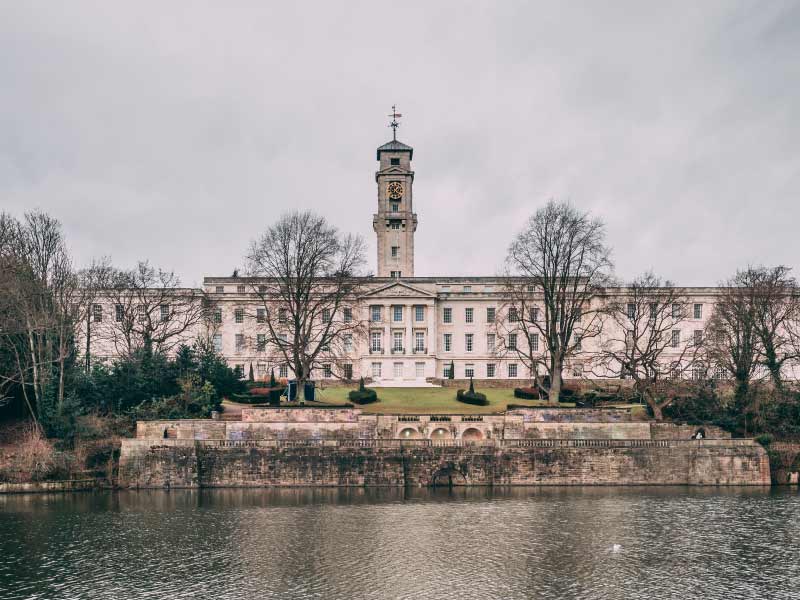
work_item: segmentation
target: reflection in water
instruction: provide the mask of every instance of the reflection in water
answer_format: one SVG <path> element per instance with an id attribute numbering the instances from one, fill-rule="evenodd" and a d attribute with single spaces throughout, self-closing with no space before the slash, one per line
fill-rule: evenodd
<path id="1" fill-rule="evenodd" d="M 800 499 L 796 492 L 761 489 L 671 488 L 468 488 L 426 490 L 325 488 L 276 490 L 240 489 L 0 496 L 0 600 L 15 598 L 375 598 L 572 598 L 797 598 L 800 585 L 800 541 L 795 534 L 800 513 Z"/>

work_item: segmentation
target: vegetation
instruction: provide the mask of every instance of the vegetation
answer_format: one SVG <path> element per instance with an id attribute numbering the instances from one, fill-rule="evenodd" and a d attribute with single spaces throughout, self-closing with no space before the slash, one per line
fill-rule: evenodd
<path id="1" fill-rule="evenodd" d="M 377 392 L 373 389 L 365 387 L 364 378 L 361 376 L 359 383 L 359 388 L 356 390 L 350 391 L 348 395 L 348 399 L 355 404 L 362 405 L 370 404 L 378 401 Z"/>
<path id="2" fill-rule="evenodd" d="M 468 404 L 480 406 L 485 406 L 489 404 L 489 402 L 486 395 L 475 391 L 473 379 L 470 377 L 470 386 L 468 391 L 458 389 L 456 397 L 457 401 Z"/>

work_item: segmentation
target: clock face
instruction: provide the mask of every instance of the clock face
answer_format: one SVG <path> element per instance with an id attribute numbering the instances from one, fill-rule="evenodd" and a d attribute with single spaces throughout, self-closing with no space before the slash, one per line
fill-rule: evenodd
<path id="1" fill-rule="evenodd" d="M 401 199 L 403 194 L 403 186 L 401 182 L 393 181 L 388 184 L 387 188 L 387 192 L 390 199 L 397 200 Z"/>

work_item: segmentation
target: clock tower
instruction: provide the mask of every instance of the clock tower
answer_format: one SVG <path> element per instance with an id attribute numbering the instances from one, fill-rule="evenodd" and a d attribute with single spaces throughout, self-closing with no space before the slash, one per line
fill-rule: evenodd
<path id="1" fill-rule="evenodd" d="M 413 148 L 396 139 L 396 130 L 399 125 L 396 119 L 401 116 L 393 108 L 392 121 L 390 125 L 393 129 L 393 140 L 377 148 L 377 159 L 379 163 L 376 179 L 378 190 L 378 211 L 373 216 L 373 228 L 377 236 L 377 277 L 409 278 L 414 276 L 414 235 L 417 225 L 417 216 L 413 211 L 413 199 L 412 190 L 414 175 L 410 165 L 413 155 Z"/>

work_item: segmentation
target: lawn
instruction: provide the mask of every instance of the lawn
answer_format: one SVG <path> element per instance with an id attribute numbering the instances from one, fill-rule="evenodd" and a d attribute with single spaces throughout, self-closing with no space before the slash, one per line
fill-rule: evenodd
<path id="1" fill-rule="evenodd" d="M 517 404 L 527 406 L 546 405 L 545 401 L 525 400 L 514 398 L 512 389 L 491 388 L 476 390 L 486 394 L 490 404 L 486 406 L 476 406 L 459 402 L 455 398 L 457 389 L 452 388 L 375 388 L 378 394 L 379 402 L 358 407 L 366 413 L 415 414 L 446 413 L 451 414 L 482 414 L 505 411 L 508 404 Z M 351 388 L 341 387 L 333 387 L 318 390 L 317 401 L 329 403 L 347 402 L 347 395 Z M 561 406 L 572 405 L 566 403 Z"/>

